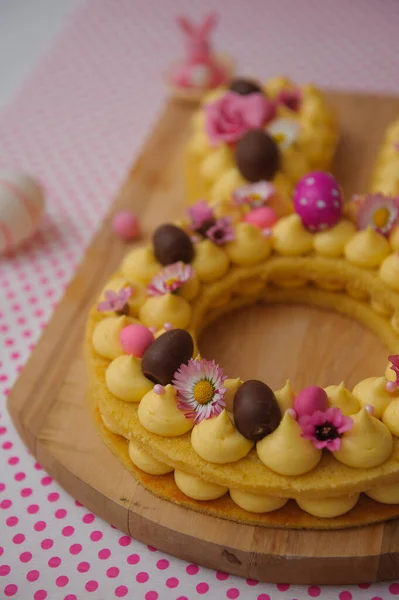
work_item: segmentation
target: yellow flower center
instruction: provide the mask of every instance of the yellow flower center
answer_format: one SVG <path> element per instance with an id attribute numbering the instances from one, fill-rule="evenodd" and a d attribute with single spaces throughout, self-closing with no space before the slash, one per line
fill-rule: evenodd
<path id="1" fill-rule="evenodd" d="M 261 200 L 262 198 L 262 196 L 258 193 L 251 193 L 250 195 L 250 199 L 254 201 Z"/>
<path id="2" fill-rule="evenodd" d="M 178 278 L 176 277 L 171 277 L 165 281 L 165 283 L 167 287 L 171 287 L 172 285 L 178 281 Z"/>
<path id="3" fill-rule="evenodd" d="M 384 207 L 380 207 L 373 215 L 373 220 L 376 227 L 380 228 L 384 227 L 387 223 L 389 219 L 390 215 L 390 211 L 386 208 Z"/>
<path id="4" fill-rule="evenodd" d="M 282 132 L 278 132 L 273 135 L 273 137 L 277 144 L 280 144 L 284 142 L 286 138 L 286 134 L 285 134 Z"/>
<path id="5" fill-rule="evenodd" d="M 209 381 L 204 379 L 199 381 L 195 386 L 193 392 L 194 398 L 198 403 L 203 405 L 208 403 L 212 400 L 215 390 L 213 386 Z"/>

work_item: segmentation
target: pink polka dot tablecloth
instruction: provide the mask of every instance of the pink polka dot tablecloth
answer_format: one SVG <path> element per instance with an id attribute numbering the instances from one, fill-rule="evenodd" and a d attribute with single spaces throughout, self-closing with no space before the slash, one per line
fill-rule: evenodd
<path id="1" fill-rule="evenodd" d="M 284 600 L 315 598 L 334 600 L 375 600 L 399 597 L 399 582 L 343 587 L 272 585 L 245 580 L 175 559 L 118 532 L 68 496 L 26 450 L 13 429 L 5 408 L 5 399 L 83 255 L 86 248 L 165 101 L 161 75 L 168 62 L 180 53 L 181 41 L 173 21 L 173 14 L 186 9 L 197 19 L 216 5 L 222 16 L 216 37 L 219 47 L 236 58 L 241 72 L 265 77 L 284 72 L 299 80 L 312 80 L 325 87 L 399 93 L 399 54 L 397 50 L 399 3 L 395 0 L 296 0 L 248 0 L 244 2 L 229 0 L 146 0 L 89 0 L 73 17 L 19 95 L 0 116 L 0 167 L 22 168 L 38 176 L 45 187 L 49 206 L 39 235 L 15 256 L 0 261 L 0 599 L 69 600 L 127 598 L 134 600 L 195 600 L 199 599 Z"/>

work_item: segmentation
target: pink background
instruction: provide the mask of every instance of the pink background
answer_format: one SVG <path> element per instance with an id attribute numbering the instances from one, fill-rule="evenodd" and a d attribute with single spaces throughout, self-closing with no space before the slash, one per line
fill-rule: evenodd
<path id="1" fill-rule="evenodd" d="M 160 75 L 170 59 L 179 54 L 182 45 L 173 22 L 173 14 L 187 8 L 191 16 L 200 18 L 208 8 L 217 6 L 223 16 L 216 37 L 218 45 L 237 59 L 241 73 L 266 77 L 285 72 L 300 81 L 312 80 L 321 85 L 336 88 L 399 93 L 399 53 L 397 47 L 399 23 L 399 3 L 394 0 L 323 0 L 256 0 L 238 1 L 178 0 L 89 0 L 75 15 L 19 95 L 0 116 L 0 167 L 20 168 L 36 174 L 47 188 L 48 210 L 39 236 L 13 258 L 0 259 L 0 393 L 1 399 L 0 440 L 0 598 L 64 600 L 130 598 L 137 600 L 185 600 L 219 598 L 254 600 L 319 598 L 344 600 L 398 597 L 399 581 L 371 586 L 306 587 L 258 584 L 179 561 L 119 533 L 75 502 L 42 470 L 20 442 L 5 411 L 4 400 L 81 259 L 86 248 L 166 99 Z"/>

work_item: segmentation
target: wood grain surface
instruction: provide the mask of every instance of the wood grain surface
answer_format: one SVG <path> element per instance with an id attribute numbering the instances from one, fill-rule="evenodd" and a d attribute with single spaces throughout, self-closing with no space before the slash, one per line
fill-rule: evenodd
<path id="1" fill-rule="evenodd" d="M 179 215 L 184 205 L 184 184 L 182 176 L 182 160 L 192 106 L 175 101 L 168 104 L 100 230 L 87 252 L 83 262 L 9 397 L 8 407 L 18 432 L 37 459 L 75 498 L 102 517 L 133 537 L 187 560 L 250 578 L 274 582 L 307 583 L 354 583 L 396 578 L 399 573 L 399 523 L 395 521 L 354 530 L 322 532 L 312 531 L 274 530 L 237 524 L 196 513 L 157 498 L 145 490 L 115 458 L 96 434 L 85 399 L 85 375 L 81 349 L 83 330 L 87 312 L 107 278 L 117 266 L 127 249 L 111 232 L 110 221 L 115 210 L 132 207 L 139 215 L 145 231 L 149 233 L 159 224 Z M 386 364 L 386 350 L 372 334 L 345 317 L 300 306 L 257 306 L 225 318 L 203 332 L 200 343 L 202 354 L 219 360 L 230 376 L 260 377 L 274 388 L 289 376 L 297 388 L 311 383 L 325 385 L 344 380 L 349 387 L 363 377 L 381 372 Z M 367 190 L 374 160 L 386 126 L 399 113 L 399 99 L 330 93 L 328 97 L 339 116 L 343 135 L 333 170 L 347 194 Z"/>

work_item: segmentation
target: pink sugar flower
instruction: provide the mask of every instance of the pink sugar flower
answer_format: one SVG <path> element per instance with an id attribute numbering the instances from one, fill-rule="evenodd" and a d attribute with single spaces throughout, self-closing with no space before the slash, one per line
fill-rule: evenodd
<path id="1" fill-rule="evenodd" d="M 199 200 L 192 206 L 187 210 L 189 216 L 191 220 L 191 228 L 193 231 L 205 234 L 208 228 L 215 224 L 215 217 L 213 209 L 209 205 L 205 200 Z"/>
<path id="2" fill-rule="evenodd" d="M 275 105 L 261 93 L 255 93 L 247 95 L 241 95 L 231 91 L 227 91 L 223 96 L 205 106 L 206 122 L 206 130 L 211 144 L 215 146 L 221 143 L 225 143 L 232 144 L 238 141 L 248 130 L 261 128 L 275 116 Z"/>
<path id="3" fill-rule="evenodd" d="M 167 266 L 157 275 L 153 278 L 147 288 L 148 295 L 153 296 L 160 296 L 168 293 L 172 293 L 177 290 L 186 282 L 192 278 L 194 274 L 194 269 L 190 266 L 180 261 Z"/>
<path id="4" fill-rule="evenodd" d="M 365 229 L 370 225 L 374 230 L 383 235 L 387 236 L 399 220 L 399 199 L 387 196 L 378 192 L 377 194 L 366 194 L 359 203 L 359 208 L 357 214 L 357 225 L 359 229 Z"/>
<path id="5" fill-rule="evenodd" d="M 259 181 L 259 182 L 242 186 L 233 191 L 233 203 L 239 206 L 245 205 L 251 208 L 258 208 L 266 205 L 268 201 L 275 193 L 275 187 L 270 182 L 264 181 Z"/>
<path id="6" fill-rule="evenodd" d="M 111 311 L 122 314 L 126 313 L 127 309 L 127 303 L 129 299 L 133 293 L 133 287 L 125 287 L 117 292 L 110 290 L 105 290 L 104 294 L 105 300 L 99 303 L 96 309 L 101 312 L 106 311 Z"/>
<path id="7" fill-rule="evenodd" d="M 214 244 L 219 245 L 224 245 L 225 243 L 233 241 L 235 238 L 235 233 L 234 229 L 232 225 L 232 221 L 231 217 L 222 217 L 217 220 L 215 224 L 207 230 L 206 235 Z"/>
<path id="8" fill-rule="evenodd" d="M 175 372 L 172 384 L 177 391 L 178 397 L 178 408 L 186 413 L 186 417 L 194 420 L 194 423 L 197 424 L 204 419 L 219 415 L 225 407 L 224 397 L 227 390 L 223 386 L 226 377 L 221 369 L 214 360 L 210 361 L 203 359 L 192 359 L 186 364 L 182 364 L 179 369 Z"/>
<path id="9" fill-rule="evenodd" d="M 399 355 L 390 355 L 388 358 L 389 362 L 391 362 L 391 366 L 390 369 L 394 371 L 396 378 L 397 379 L 393 382 L 397 388 L 398 386 L 399 388 Z"/>
<path id="10" fill-rule="evenodd" d="M 285 106 L 292 111 L 297 112 L 300 110 L 302 99 L 302 91 L 298 88 L 291 89 L 284 89 L 278 94 L 277 99 L 277 103 Z"/>
<path id="11" fill-rule="evenodd" d="M 302 437 L 311 440 L 317 449 L 321 449 L 325 448 L 333 452 L 338 451 L 340 448 L 342 434 L 352 428 L 353 422 L 351 418 L 343 415 L 340 409 L 336 407 L 331 407 L 324 411 L 316 411 L 310 415 L 305 415 L 300 418 L 298 422 L 302 430 Z"/>

